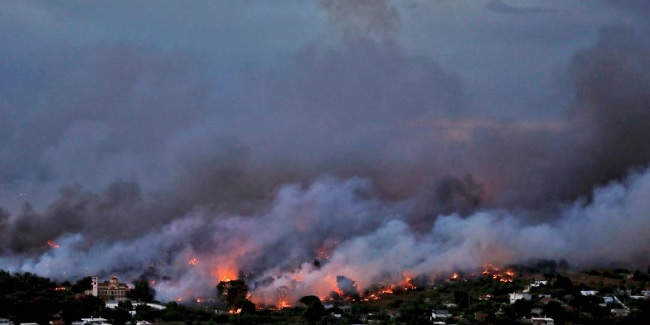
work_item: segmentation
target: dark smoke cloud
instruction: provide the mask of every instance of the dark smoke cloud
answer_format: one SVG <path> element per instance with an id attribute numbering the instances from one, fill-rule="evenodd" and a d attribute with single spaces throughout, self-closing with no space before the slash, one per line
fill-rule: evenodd
<path id="1" fill-rule="evenodd" d="M 601 31 L 596 45 L 591 49 L 578 53 L 573 60 L 569 73 L 576 92 L 576 103 L 571 111 L 580 125 L 584 126 L 584 135 L 587 147 L 584 152 L 586 165 L 581 166 L 581 185 L 585 188 L 595 183 L 601 183 L 616 178 L 620 178 L 628 169 L 646 164 L 650 158 L 650 145 L 646 140 L 650 135 L 650 58 L 650 50 L 630 28 L 618 25 L 606 28 Z"/>
<path id="2" fill-rule="evenodd" d="M 429 229 L 431 225 L 435 220 L 438 215 L 445 214 L 459 213 L 461 215 L 468 215 L 476 211 L 488 198 L 482 185 L 475 180 L 472 176 L 468 174 L 461 178 L 452 176 L 448 176 L 442 177 L 434 183 L 424 186 L 416 198 L 416 202 L 415 210 L 407 218 L 415 228 L 424 229 Z"/>

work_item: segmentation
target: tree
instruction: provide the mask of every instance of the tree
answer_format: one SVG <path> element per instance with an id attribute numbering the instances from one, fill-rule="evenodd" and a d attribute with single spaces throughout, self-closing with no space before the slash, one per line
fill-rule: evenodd
<path id="1" fill-rule="evenodd" d="M 127 298 L 138 301 L 149 302 L 153 301 L 156 293 L 154 289 L 150 287 L 149 282 L 145 279 L 141 278 L 134 282 L 134 288 L 130 290 L 127 294 Z"/>
<path id="2" fill-rule="evenodd" d="M 569 278 L 559 275 L 556 276 L 556 280 L 553 284 L 554 289 L 559 289 L 564 293 L 562 294 L 567 294 L 572 293 L 573 289 L 574 289 L 573 284 Z"/>
<path id="3" fill-rule="evenodd" d="M 111 323 L 118 325 L 123 325 L 127 322 L 131 321 L 132 317 L 128 310 L 124 308 L 120 307 L 117 308 L 113 310 L 109 309 L 105 309 L 102 313 L 103 316 L 108 318 L 112 321 Z"/>
<path id="4" fill-rule="evenodd" d="M 83 293 L 87 290 L 93 289 L 92 288 L 92 280 L 90 276 L 88 276 L 81 279 L 76 282 L 71 287 L 71 291 L 74 293 Z"/>
<path id="5" fill-rule="evenodd" d="M 299 299 L 299 302 L 306 306 L 305 315 L 309 323 L 313 323 L 317 321 L 321 318 L 325 311 L 325 309 L 318 297 L 313 295 L 305 296 Z"/>
<path id="6" fill-rule="evenodd" d="M 218 298 L 227 305 L 228 309 L 238 308 L 236 309 L 241 309 L 242 313 L 255 313 L 255 305 L 247 299 L 246 299 L 249 289 L 244 280 L 232 280 L 230 281 L 221 281 L 217 284 Z"/>
<path id="7" fill-rule="evenodd" d="M 519 318 L 524 317 L 529 317 L 532 306 L 532 304 L 530 301 L 523 299 L 518 299 L 510 306 L 512 306 L 515 313 Z"/>
<path id="8" fill-rule="evenodd" d="M 564 323 L 565 315 L 566 314 L 565 309 L 559 302 L 554 301 L 550 301 L 550 302 L 543 306 L 543 311 L 545 315 L 549 317 L 554 319 L 556 323 Z"/>
<path id="9" fill-rule="evenodd" d="M 402 305 L 400 309 L 398 320 L 407 324 L 430 324 L 429 315 L 430 309 L 423 304 L 419 302 L 415 301 L 410 301 Z"/>

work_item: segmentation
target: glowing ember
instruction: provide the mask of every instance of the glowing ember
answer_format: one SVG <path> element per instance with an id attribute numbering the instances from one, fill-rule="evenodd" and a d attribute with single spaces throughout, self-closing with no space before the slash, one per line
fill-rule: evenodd
<path id="1" fill-rule="evenodd" d="M 339 243 L 339 241 L 337 240 L 328 239 L 324 244 L 324 245 L 317 250 L 316 255 L 317 260 L 325 260 L 330 258 L 332 252 L 336 247 Z"/>
<path id="2" fill-rule="evenodd" d="M 190 258 L 192 259 L 188 260 L 188 264 L 190 265 L 194 265 L 193 266 L 197 264 L 197 262 L 198 262 L 196 258 Z"/>
<path id="3" fill-rule="evenodd" d="M 66 288 L 62 286 L 60 286 L 53 289 L 58 292 L 65 291 L 66 291 Z"/>
<path id="4" fill-rule="evenodd" d="M 449 279 L 452 280 L 458 280 L 459 278 L 459 277 L 458 273 L 453 273 L 450 277 Z"/>
<path id="5" fill-rule="evenodd" d="M 494 280 L 507 283 L 512 282 L 514 281 L 514 277 L 515 275 L 514 271 L 506 269 L 504 272 L 500 272 L 499 268 L 495 267 L 491 264 L 487 264 L 482 273 L 485 276 L 489 276 Z"/>
<path id="6" fill-rule="evenodd" d="M 235 309 L 229 310 L 230 315 L 231 314 L 240 314 L 242 310 L 241 308 L 237 308 L 239 309 Z"/>
<path id="7" fill-rule="evenodd" d="M 183 298 L 181 297 L 179 297 L 177 298 L 176 299 L 177 302 L 182 302 L 183 300 Z"/>
<path id="8" fill-rule="evenodd" d="M 51 241 L 48 241 L 47 244 L 49 247 L 57 249 L 58 248 L 60 248 L 60 245 L 55 243 Z"/>

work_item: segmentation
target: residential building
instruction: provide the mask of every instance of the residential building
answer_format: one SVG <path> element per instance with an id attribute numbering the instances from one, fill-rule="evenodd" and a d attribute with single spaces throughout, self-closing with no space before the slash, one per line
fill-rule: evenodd
<path id="1" fill-rule="evenodd" d="M 552 318 L 544 317 L 533 317 L 530 319 L 530 323 L 534 325 L 554 325 L 554 321 Z"/>
<path id="2" fill-rule="evenodd" d="M 516 301 L 521 299 L 528 300 L 528 301 L 532 300 L 532 295 L 528 293 L 510 293 L 509 296 L 510 304 L 514 304 Z"/>
<path id="3" fill-rule="evenodd" d="M 11 320 L 4 318 L 0 318 L 0 325 L 14 325 L 14 324 Z"/>
<path id="4" fill-rule="evenodd" d="M 450 314 L 449 310 L 443 309 L 435 309 L 437 310 L 433 310 L 431 316 L 431 320 L 438 319 L 446 319 L 451 317 L 451 312 Z"/>

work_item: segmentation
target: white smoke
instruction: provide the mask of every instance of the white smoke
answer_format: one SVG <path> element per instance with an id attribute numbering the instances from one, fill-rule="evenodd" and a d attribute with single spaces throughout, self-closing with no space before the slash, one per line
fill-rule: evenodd
<path id="1" fill-rule="evenodd" d="M 613 263 L 641 266 L 649 264 L 650 201 L 650 170 L 631 174 L 624 182 L 615 182 L 595 190 L 592 202 L 578 201 L 565 207 L 558 218 L 551 222 L 527 223 L 519 216 L 506 211 L 481 211 L 464 218 L 456 214 L 440 216 L 430 230 L 424 234 L 414 232 L 403 219 L 413 207 L 412 201 L 391 202 L 379 199 L 373 193 L 371 183 L 362 179 L 341 180 L 324 177 L 304 188 L 298 185 L 286 185 L 277 194 L 273 205 L 262 215 L 232 216 L 216 219 L 206 218 L 210 211 L 197 211 L 131 241 L 104 242 L 85 248 L 83 234 L 70 234 L 57 239 L 60 248 L 54 248 L 37 258 L 1 258 L 0 266 L 14 272 L 31 272 L 59 279 L 77 278 L 91 274 L 108 274 L 116 272 L 132 280 L 148 267 L 154 267 L 158 275 L 166 275 L 168 280 L 157 282 L 158 299 L 167 300 L 183 297 L 211 295 L 220 275 L 214 270 L 231 266 L 251 284 L 253 297 L 259 302 L 274 303 L 279 288 L 289 288 L 289 299 L 297 300 L 304 295 L 313 294 L 325 296 L 335 289 L 337 276 L 344 276 L 355 282 L 360 292 L 376 283 L 400 283 L 405 271 L 415 275 L 446 276 L 456 270 L 468 270 L 489 263 L 500 264 L 513 263 L 532 258 L 566 259 L 575 265 L 601 265 Z M 320 257 L 320 268 L 312 263 L 327 242 L 332 252 Z M 195 266 L 188 263 L 193 258 L 197 259 Z"/>

